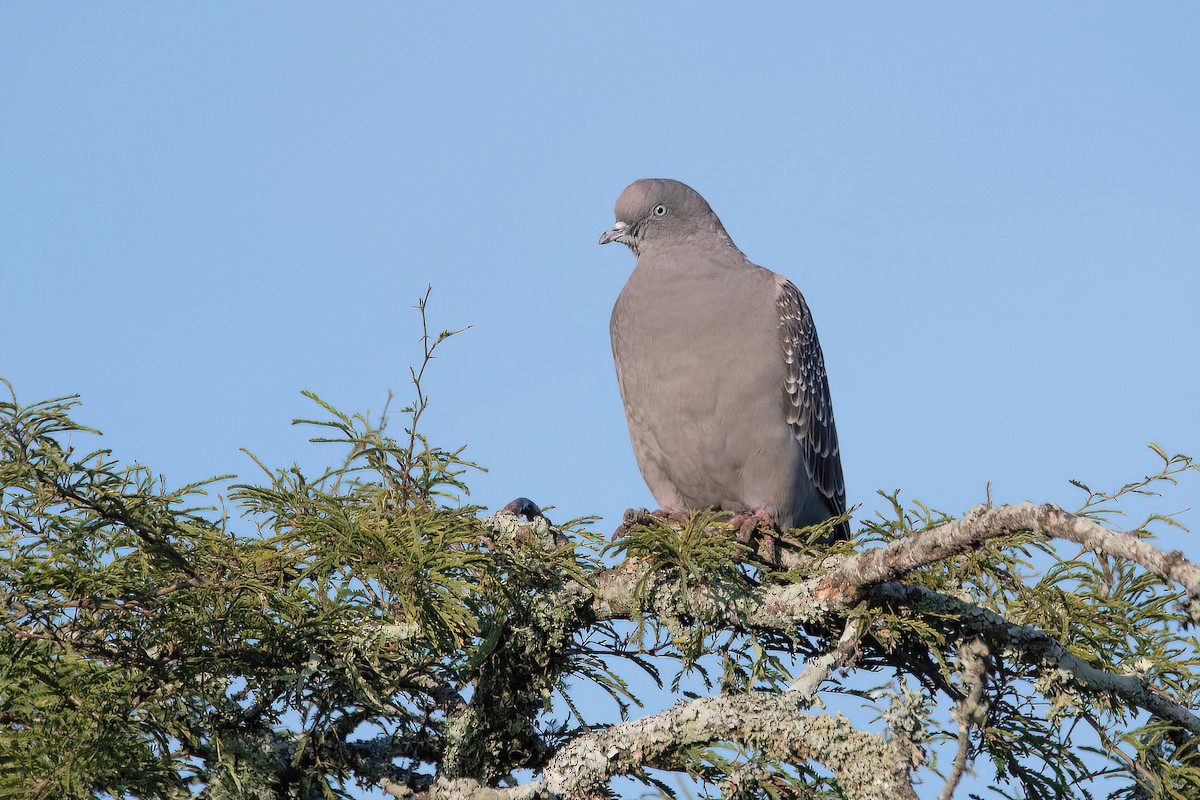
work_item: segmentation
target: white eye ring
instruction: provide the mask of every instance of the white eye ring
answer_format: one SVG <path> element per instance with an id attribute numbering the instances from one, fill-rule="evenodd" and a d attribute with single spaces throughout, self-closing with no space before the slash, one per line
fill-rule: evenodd
<path id="1" fill-rule="evenodd" d="M 661 217 L 666 215 L 668 210 L 666 206 L 662 204 L 660 204 L 654 207 L 653 212 L 654 216 Z"/>

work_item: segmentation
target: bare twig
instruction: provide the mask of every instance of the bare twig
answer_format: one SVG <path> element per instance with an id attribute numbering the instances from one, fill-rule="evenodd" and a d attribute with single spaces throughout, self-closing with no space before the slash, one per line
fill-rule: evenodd
<path id="1" fill-rule="evenodd" d="M 851 617 L 847 621 L 841 637 L 833 649 L 815 658 L 809 660 L 804 670 L 791 685 L 790 689 L 797 692 L 811 704 L 817 700 L 816 690 L 835 670 L 850 663 L 856 655 L 863 630 L 863 620 L 859 617 Z"/>
<path id="2" fill-rule="evenodd" d="M 988 648 L 981 640 L 977 639 L 960 644 L 959 654 L 962 665 L 962 682 L 969 690 L 957 704 L 952 716 L 958 724 L 958 747 L 950 774 L 938 800 L 951 800 L 966 768 L 970 749 L 970 735 L 972 728 L 977 725 L 986 684 Z"/>

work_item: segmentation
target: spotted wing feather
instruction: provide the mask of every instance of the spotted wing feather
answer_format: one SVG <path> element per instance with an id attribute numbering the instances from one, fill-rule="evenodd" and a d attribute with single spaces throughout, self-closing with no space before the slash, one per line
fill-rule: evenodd
<path id="1" fill-rule="evenodd" d="M 827 501 L 831 516 L 846 513 L 845 487 L 828 381 L 821 349 L 810 310 L 798 289 L 789 281 L 781 279 L 777 299 L 785 364 L 785 388 L 787 396 L 787 421 L 803 448 L 804 464 L 808 476 Z M 835 533 L 835 538 L 849 538 L 848 526 L 844 523 Z"/>

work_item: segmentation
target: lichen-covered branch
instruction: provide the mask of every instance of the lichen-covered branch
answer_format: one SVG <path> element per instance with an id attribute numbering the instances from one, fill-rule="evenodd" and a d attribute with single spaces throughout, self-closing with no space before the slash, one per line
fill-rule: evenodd
<path id="1" fill-rule="evenodd" d="M 1004 649 L 1009 656 L 1029 665 L 1040 667 L 1061 686 L 1095 694 L 1111 694 L 1121 699 L 1125 705 L 1146 711 L 1200 736 L 1200 718 L 1191 710 L 1156 691 L 1136 675 L 1119 675 L 1096 668 L 1071 653 L 1054 637 L 1032 626 L 1013 623 L 1000 615 L 974 604 L 927 589 L 892 582 L 876 587 L 871 594 L 871 601 L 899 604 L 918 612 L 955 618 L 960 640 L 979 637 L 990 644 L 994 650 Z"/>
<path id="2" fill-rule="evenodd" d="M 533 728 L 536 717 L 566 666 L 562 657 L 574 634 L 592 622 L 590 595 L 577 581 L 561 582 L 545 587 L 545 595 L 536 597 L 503 623 L 492 650 L 479 666 L 471 701 L 452 710 L 446 727 L 441 773 L 452 778 L 474 778 L 489 782 L 495 781 L 517 768 L 536 768 L 545 758 L 548 748 Z"/>
<path id="3" fill-rule="evenodd" d="M 849 798 L 915 797 L 908 774 L 911 764 L 902 745 L 888 738 L 856 730 L 844 717 L 803 713 L 804 702 L 797 692 L 778 695 L 739 695 L 704 698 L 679 704 L 670 710 L 643 719 L 624 723 L 580 738 L 565 746 L 547 765 L 540 782 L 548 796 L 572 796 L 601 785 L 609 776 L 632 773 L 656 762 L 674 750 L 689 745 L 727 741 L 742 744 L 779 758 L 814 761 L 833 771 Z"/>
<path id="4" fill-rule="evenodd" d="M 1074 542 L 1088 549 L 1131 561 L 1167 580 L 1181 585 L 1192 599 L 1200 597 L 1200 568 L 1178 551 L 1164 551 L 1134 534 L 1111 530 L 1092 520 L 1071 514 L 1052 504 L 1024 503 L 994 507 L 976 505 L 962 517 L 925 532 L 846 558 L 825 579 L 822 593 L 851 592 L 901 578 L 914 570 L 969 551 L 986 542 L 1027 531 Z"/>
<path id="5" fill-rule="evenodd" d="M 863 623 L 861 618 L 851 617 L 847 621 L 842 634 L 835 646 L 829 651 L 809 660 L 805 668 L 792 684 L 791 690 L 799 693 L 810 702 L 817 700 L 817 690 L 836 669 L 846 666 L 855 657 L 863 632 Z"/>
<path id="6" fill-rule="evenodd" d="M 805 702 L 798 692 L 780 694 L 726 695 L 683 702 L 664 712 L 581 736 L 562 748 L 545 766 L 539 779 L 511 790 L 499 790 L 461 781 L 438 781 L 431 794 L 432 800 L 540 800 L 544 798 L 592 797 L 612 777 L 636 773 L 669 760 L 673 752 L 690 746 L 726 742 L 739 744 L 779 759 L 810 761 L 830 769 L 847 798 L 867 800 L 883 797 L 916 799 L 910 779 L 912 742 L 856 730 L 843 716 L 805 714 Z"/>
<path id="7" fill-rule="evenodd" d="M 967 691 L 957 704 L 952 716 L 958 725 L 958 745 L 949 776 L 938 800 L 951 800 L 967 766 L 970 746 L 972 728 L 979 724 L 986 683 L 988 648 L 980 639 L 963 642 L 959 649 L 962 682 Z"/>
<path id="8" fill-rule="evenodd" d="M 926 589 L 890 582 L 874 587 L 864 595 L 824 591 L 827 581 L 819 575 L 796 583 L 779 585 L 755 585 L 743 582 L 714 582 L 701 586 L 684 586 L 674 581 L 660 580 L 654 593 L 639 600 L 636 589 L 640 576 L 631 564 L 597 575 L 595 605 L 597 618 L 633 619 L 639 612 L 660 616 L 675 613 L 677 595 L 686 592 L 692 605 L 733 628 L 791 631 L 800 626 L 848 619 L 861 599 L 873 604 L 894 604 L 938 618 L 955 620 L 943 632 L 957 642 L 980 636 L 995 648 L 1007 647 L 1020 662 L 1062 672 L 1062 679 L 1078 690 L 1099 694 L 1113 693 L 1131 707 L 1140 708 L 1200 735 L 1200 716 L 1152 689 L 1143 679 L 1133 675 L 1117 675 L 1094 667 L 1068 651 L 1055 637 L 1030 625 L 1016 624 L 978 605 Z"/>

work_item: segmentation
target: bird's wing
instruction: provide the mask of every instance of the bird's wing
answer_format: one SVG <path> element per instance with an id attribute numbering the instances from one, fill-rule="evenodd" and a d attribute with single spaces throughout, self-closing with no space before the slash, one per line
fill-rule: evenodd
<path id="1" fill-rule="evenodd" d="M 809 477 L 827 501 L 832 515 L 844 514 L 846 509 L 845 487 L 828 381 L 820 345 L 811 313 L 801 293 L 789 280 L 779 277 L 777 302 L 785 363 L 785 389 L 791 404 L 787 408 L 787 420 L 803 449 L 805 469 Z"/>

